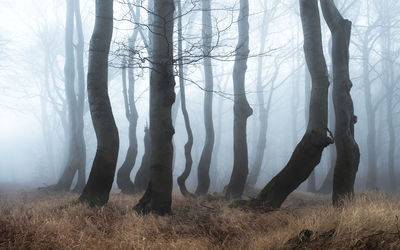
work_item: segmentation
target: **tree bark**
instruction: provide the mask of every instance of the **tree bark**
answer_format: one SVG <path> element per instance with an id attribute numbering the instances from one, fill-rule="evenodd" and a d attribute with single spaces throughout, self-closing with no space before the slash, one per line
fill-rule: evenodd
<path id="1" fill-rule="evenodd" d="M 89 60 L 87 84 L 89 105 L 91 116 L 97 139 L 97 149 L 88 181 L 79 200 L 83 202 L 87 202 L 91 205 L 103 205 L 108 202 L 110 192 L 114 178 L 119 148 L 119 139 L 118 132 L 113 115 L 108 94 L 108 58 L 113 30 L 113 0 L 96 0 L 96 16 L 94 29 L 90 43 L 89 54 Z"/>
<path id="2" fill-rule="evenodd" d="M 202 33 L 204 60 L 204 75 L 205 81 L 204 104 L 204 113 L 205 135 L 205 142 L 198 166 L 198 185 L 195 194 L 198 195 L 205 195 L 208 191 L 210 184 L 210 179 L 209 172 L 214 144 L 214 131 L 212 115 L 213 93 L 213 72 L 211 60 L 212 45 L 211 47 L 212 38 L 211 6 L 211 0 L 202 0 Z"/>
<path id="3" fill-rule="evenodd" d="M 234 101 L 234 165 L 230 181 L 227 189 L 226 196 L 232 198 L 239 198 L 242 196 L 246 183 L 248 172 L 248 159 L 247 136 L 247 118 L 252 115 L 253 111 L 248 102 L 246 97 L 245 86 L 245 78 L 247 67 L 247 61 L 249 53 L 249 24 L 248 20 L 249 12 L 249 5 L 248 0 L 240 0 L 240 10 L 238 20 L 238 30 L 239 36 L 237 45 L 233 73 Z"/>
<path id="4" fill-rule="evenodd" d="M 186 106 L 185 86 L 184 77 L 184 73 L 182 53 L 182 42 L 183 38 L 182 31 L 182 18 L 181 1 L 179 0 L 177 1 L 178 19 L 178 51 L 179 81 L 181 101 L 181 105 L 182 113 L 184 118 L 185 126 L 187 134 L 187 141 L 184 147 L 185 160 L 186 160 L 185 164 L 185 168 L 182 174 L 177 178 L 177 182 L 181 192 L 185 196 L 194 196 L 186 189 L 186 181 L 191 171 L 192 166 L 193 162 L 191 154 L 193 143 L 193 135 L 190 123 L 188 112 Z"/>
<path id="5" fill-rule="evenodd" d="M 354 113 L 353 102 L 350 93 L 352 85 L 350 78 L 349 67 L 349 50 L 351 31 L 351 22 L 343 18 L 337 9 L 333 1 L 327 0 L 320 0 L 322 12 L 330 30 L 332 35 L 332 49 L 333 81 L 333 88 L 332 93 L 335 112 L 335 138 L 337 155 L 334 173 L 332 200 L 334 205 L 339 205 L 344 197 L 352 197 L 354 193 L 354 184 L 360 158 L 360 154 L 358 146 L 354 138 L 354 125 L 357 119 Z"/>
<path id="6" fill-rule="evenodd" d="M 150 129 L 151 145 L 150 168 L 150 181 L 145 194 L 134 209 L 139 213 L 154 212 L 161 215 L 171 214 L 172 190 L 172 172 L 173 150 L 172 139 L 174 132 L 171 115 L 171 108 L 175 99 L 174 86 L 175 84 L 173 72 L 173 36 L 174 0 L 165 0 L 154 2 L 154 30 L 153 37 L 154 41 L 153 52 L 153 60 L 151 72 L 150 89 Z"/>
<path id="7" fill-rule="evenodd" d="M 149 128 L 145 127 L 144 132 L 144 146 L 145 148 L 144 153 L 142 157 L 142 161 L 140 167 L 137 172 L 135 177 L 134 184 L 134 192 L 136 193 L 140 192 L 145 191 L 148 186 L 148 185 L 150 178 L 150 162 L 151 148 L 151 144 L 150 133 Z"/>
<path id="8" fill-rule="evenodd" d="M 326 63 L 323 55 L 321 33 L 320 20 L 317 0 L 300 0 L 300 9 L 304 38 L 304 51 L 308 68 L 310 72 L 312 80 L 312 85 L 308 126 L 304 136 L 296 147 L 288 163 L 263 189 L 258 195 L 257 198 L 251 201 L 251 205 L 255 206 L 264 205 L 274 208 L 279 208 L 289 194 L 297 188 L 301 183 L 305 181 L 320 161 L 323 149 L 334 142 L 331 138 L 327 136 L 327 122 L 328 102 L 327 104 L 329 82 Z"/>

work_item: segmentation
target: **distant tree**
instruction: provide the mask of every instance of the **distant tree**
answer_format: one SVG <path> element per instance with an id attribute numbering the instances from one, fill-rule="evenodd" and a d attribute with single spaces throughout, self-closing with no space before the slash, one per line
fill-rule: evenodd
<path id="1" fill-rule="evenodd" d="M 139 27 L 136 25 L 132 34 L 129 40 L 129 53 L 127 62 L 124 58 L 122 65 L 122 75 L 123 93 L 125 109 L 125 116 L 129 123 L 129 144 L 127 153 L 124 161 L 121 167 L 117 173 L 117 182 L 118 186 L 123 193 L 131 193 L 135 192 L 135 188 L 133 183 L 130 178 L 131 172 L 135 164 L 138 151 L 138 146 L 136 132 L 137 126 L 138 114 L 135 103 L 134 91 L 135 89 L 135 82 L 133 64 L 135 45 L 138 36 L 139 30 L 138 32 Z M 140 9 L 139 5 L 137 5 L 134 18 L 135 18 L 135 23 L 138 23 L 140 18 Z M 126 70 L 128 74 L 128 86 L 127 88 L 126 81 Z"/>
<path id="2" fill-rule="evenodd" d="M 333 1 L 325 0 L 320 0 L 323 15 L 332 35 L 332 49 L 333 81 L 333 88 L 332 93 L 335 112 L 335 140 L 337 155 L 333 181 L 333 189 L 332 198 L 334 205 L 339 205 L 341 199 L 347 197 L 352 197 L 354 192 L 354 184 L 360 158 L 360 154 L 358 146 L 354 138 L 354 125 L 357 119 L 354 114 L 353 102 L 350 93 L 352 83 L 350 79 L 349 66 L 349 49 L 351 33 L 351 22 L 343 18 L 337 9 Z"/>
<path id="3" fill-rule="evenodd" d="M 240 0 L 240 8 L 238 20 L 238 42 L 236 48 L 236 52 L 233 72 L 234 102 L 234 146 L 234 165 L 230 181 L 227 188 L 226 197 L 239 198 L 242 196 L 246 183 L 248 172 L 248 159 L 247 136 L 247 118 L 252 115 L 253 111 L 248 102 L 246 97 L 245 86 L 245 78 L 247 67 L 247 61 L 249 54 L 249 24 L 248 20 L 249 14 L 249 5 L 248 0 Z"/>
<path id="4" fill-rule="evenodd" d="M 150 168 L 150 181 L 145 193 L 135 208 L 138 213 L 154 212 L 162 215 L 171 213 L 172 191 L 172 170 L 173 152 L 172 137 L 174 133 L 174 129 L 172 125 L 171 108 L 175 98 L 174 88 L 175 82 L 173 68 L 173 45 L 172 41 L 173 37 L 174 17 L 174 0 L 154 1 L 153 44 L 153 48 L 150 87 L 150 131 L 151 145 Z"/>
<path id="5" fill-rule="evenodd" d="M 196 195 L 203 195 L 207 193 L 210 185 L 210 179 L 209 172 L 214 144 L 214 129 L 212 115 L 213 93 L 213 72 L 211 58 L 212 47 L 211 45 L 213 33 L 212 29 L 211 12 L 211 0 L 202 0 L 202 37 L 203 45 L 202 43 L 203 54 L 205 87 L 204 98 L 204 113 L 205 135 L 205 141 L 198 167 L 198 185 L 196 191 Z"/>
<path id="6" fill-rule="evenodd" d="M 110 192 L 114 178 L 119 148 L 119 139 L 118 132 L 113 115 L 108 94 L 108 58 L 113 30 L 113 0 L 96 0 L 96 12 L 95 25 L 90 43 L 89 54 L 89 62 L 87 83 L 89 106 L 94 127 L 97 139 L 97 149 L 88 181 L 79 200 L 94 205 L 103 205 L 108 202 Z"/>
<path id="7" fill-rule="evenodd" d="M 78 180 L 75 189 L 76 192 L 81 192 L 85 184 L 86 178 L 85 172 L 86 158 L 86 153 L 85 142 L 83 134 L 84 125 L 83 116 L 84 99 L 85 93 L 84 88 L 85 84 L 84 79 L 83 52 L 84 43 L 83 39 L 82 24 L 80 16 L 80 12 L 79 1 L 76 0 L 72 1 L 67 0 L 66 2 L 67 6 L 65 40 L 65 64 L 64 68 L 66 97 L 68 109 L 68 123 L 69 129 L 68 133 L 69 139 L 69 144 L 67 160 L 63 173 L 58 182 L 53 188 L 56 190 L 69 190 L 76 172 L 78 172 Z M 75 15 L 78 39 L 76 55 L 78 85 L 78 96 L 75 92 L 75 59 L 73 39 L 74 27 L 74 12 Z"/>
<path id="8" fill-rule="evenodd" d="M 333 143 L 333 139 L 327 136 L 328 98 L 328 92 L 329 82 L 326 63 L 323 54 L 321 32 L 320 20 L 317 0 L 300 0 L 300 14 L 303 28 L 304 40 L 304 51 L 308 68 L 310 72 L 312 80 L 312 89 L 310 99 L 310 108 L 308 125 L 305 134 L 295 149 L 288 163 L 263 189 L 251 203 L 252 206 L 265 205 L 274 208 L 280 207 L 283 202 L 291 192 L 295 190 L 301 183 L 305 181 L 320 161 L 323 149 Z"/>
<path id="9" fill-rule="evenodd" d="M 186 189 L 186 181 L 191 171 L 193 161 L 192 159 L 191 152 L 193 145 L 193 134 L 190 123 L 189 116 L 186 106 L 186 97 L 184 75 L 184 68 L 182 54 L 182 44 L 183 40 L 182 29 L 182 15 L 181 0 L 177 0 L 176 5 L 177 5 L 178 27 L 178 62 L 179 72 L 178 74 L 179 78 L 179 82 L 181 102 L 182 114 L 184 118 L 185 126 L 187 134 L 187 141 L 184 147 L 185 161 L 185 167 L 183 173 L 178 177 L 177 182 L 179 186 L 181 192 L 183 196 L 193 195 Z"/>

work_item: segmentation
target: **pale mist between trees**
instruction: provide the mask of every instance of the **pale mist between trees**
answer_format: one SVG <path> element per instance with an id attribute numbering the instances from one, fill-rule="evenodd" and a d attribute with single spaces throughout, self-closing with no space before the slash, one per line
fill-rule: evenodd
<path id="1" fill-rule="evenodd" d="M 400 126 L 400 57 L 400 5 L 399 1 L 291 0 L 212 0 L 118 0 L 81 1 L 75 0 L 13 1 L 3 0 L 1 4 L 0 49 L 0 192 L 25 188 L 39 188 L 58 191 L 74 191 L 81 194 L 79 200 L 94 205 L 106 204 L 111 190 L 143 195 L 135 209 L 141 213 L 154 212 L 164 214 L 171 212 L 172 192 L 192 197 L 210 194 L 231 199 L 242 198 L 247 205 L 277 208 L 296 189 L 315 193 L 332 194 L 333 205 L 340 205 L 342 198 L 351 198 L 354 192 L 367 189 L 399 193 L 399 163 L 398 130 Z"/>

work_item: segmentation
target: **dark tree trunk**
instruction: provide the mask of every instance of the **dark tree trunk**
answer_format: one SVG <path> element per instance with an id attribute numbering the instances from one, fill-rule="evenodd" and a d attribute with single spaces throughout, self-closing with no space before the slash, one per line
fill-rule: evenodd
<path id="1" fill-rule="evenodd" d="M 341 199 L 348 197 L 352 197 L 354 193 L 354 184 L 360 158 L 360 154 L 358 146 L 354 138 L 354 126 L 356 119 L 354 112 L 353 102 L 350 93 L 352 85 L 349 72 L 349 50 L 351 31 L 351 22 L 343 18 L 337 9 L 333 1 L 327 0 L 320 0 L 321 4 L 321 8 L 326 22 L 332 34 L 332 52 L 333 78 L 333 88 L 332 93 L 335 112 L 335 140 L 337 155 L 334 173 L 332 200 L 334 205 L 340 204 Z"/>
<path id="2" fill-rule="evenodd" d="M 145 148 L 140 167 L 137 172 L 135 177 L 134 184 L 135 193 L 145 191 L 148 186 L 148 185 L 150 178 L 150 166 L 151 144 L 150 133 L 149 128 L 145 127 L 144 134 L 144 146 Z"/>
<path id="3" fill-rule="evenodd" d="M 210 185 L 210 179 L 209 172 L 214 144 L 214 130 L 212 116 L 213 90 L 213 74 L 211 58 L 212 45 L 211 47 L 212 38 L 211 6 L 211 0 L 202 0 L 202 33 L 204 60 L 204 75 L 205 81 L 204 104 L 204 113 L 205 135 L 205 142 L 198 166 L 198 185 L 196 191 L 196 195 L 203 195 L 207 193 Z"/>
<path id="4" fill-rule="evenodd" d="M 114 178 L 119 148 L 119 139 L 118 132 L 113 115 L 108 94 L 108 58 L 113 29 L 113 0 L 96 0 L 96 16 L 94 29 L 90 43 L 89 54 L 89 60 L 87 84 L 89 105 L 93 124 L 97 139 L 97 149 L 88 181 L 79 200 L 83 202 L 87 202 L 91 205 L 103 205 L 108 202 L 110 192 Z"/>
<path id="5" fill-rule="evenodd" d="M 184 118 L 185 126 L 187 134 L 187 141 L 184 147 L 185 160 L 186 160 L 185 164 L 185 168 L 182 174 L 177 178 L 177 182 L 181 191 L 182 195 L 187 196 L 193 196 L 187 189 L 185 183 L 191 171 L 193 161 L 192 159 L 191 152 L 193 144 L 193 135 L 191 127 L 188 112 L 186 106 L 185 86 L 184 77 L 184 73 L 182 53 L 182 18 L 181 1 L 179 0 L 177 1 L 178 19 L 178 46 L 179 80 L 182 113 Z"/>
<path id="6" fill-rule="evenodd" d="M 271 180 L 251 203 L 253 206 L 264 205 L 274 208 L 280 207 L 286 197 L 308 178 L 311 173 L 320 161 L 323 149 L 334 142 L 328 135 L 327 137 L 328 93 L 329 82 L 326 64 L 323 53 L 322 46 L 320 20 L 317 0 L 300 0 L 300 10 L 304 36 L 304 51 L 308 68 L 310 72 L 312 80 L 312 85 L 308 126 L 304 136 L 296 147 L 287 165 Z"/>
<path id="7" fill-rule="evenodd" d="M 249 12 L 249 7 L 248 0 L 240 0 L 240 10 L 238 20 L 238 30 L 239 36 L 236 51 L 233 73 L 234 101 L 234 165 L 230 181 L 227 189 L 226 196 L 232 198 L 239 198 L 242 196 L 246 183 L 248 172 L 248 159 L 247 136 L 246 127 L 247 129 L 247 119 L 253 112 L 246 98 L 245 85 L 245 78 L 247 67 L 247 61 L 249 53 L 249 24 L 248 20 Z"/>
<path id="8" fill-rule="evenodd" d="M 172 171 L 173 151 L 172 138 L 174 133 L 174 129 L 172 125 L 171 108 L 175 99 L 174 86 L 175 84 L 173 72 L 173 44 L 172 40 L 173 36 L 174 0 L 165 0 L 154 2 L 154 30 L 153 37 L 154 41 L 152 58 L 153 60 L 151 72 L 150 89 L 150 131 L 151 145 L 150 168 L 150 181 L 144 196 L 134 208 L 140 213 L 153 212 L 163 215 L 171 213 L 172 191 Z"/>
<path id="9" fill-rule="evenodd" d="M 306 126 L 309 119 L 309 109 L 306 107 L 308 107 L 310 103 L 311 77 L 308 69 L 306 65 L 305 68 L 305 120 Z M 315 171 L 313 170 L 310 175 L 308 179 L 307 191 L 310 192 L 315 192 L 316 190 L 316 180 Z"/>
<path id="10" fill-rule="evenodd" d="M 117 173 L 117 184 L 123 193 L 134 193 L 135 189 L 134 185 L 130 178 L 132 170 L 135 164 L 137 156 L 138 150 L 138 146 L 136 133 L 138 117 L 138 113 L 135 105 L 135 101 L 134 94 L 135 84 L 133 64 L 135 45 L 136 40 L 138 35 L 138 28 L 140 27 L 135 26 L 133 33 L 129 39 L 129 49 L 128 70 L 126 70 L 125 60 L 122 69 L 122 77 L 123 91 L 125 110 L 126 117 L 129 123 L 129 144 L 126 156 L 124 161 L 121 167 Z M 135 21 L 137 24 L 140 20 L 140 7 L 141 6 L 137 5 L 135 15 Z M 126 87 L 126 71 L 128 71 L 128 76 L 129 88 Z"/>

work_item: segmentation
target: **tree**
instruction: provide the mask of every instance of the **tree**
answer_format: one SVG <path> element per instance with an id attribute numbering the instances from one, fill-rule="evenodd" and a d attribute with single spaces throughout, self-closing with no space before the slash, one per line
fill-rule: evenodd
<path id="1" fill-rule="evenodd" d="M 182 114 L 183 114 L 187 136 L 187 141 L 184 147 L 185 161 L 186 159 L 185 166 L 183 173 L 178 177 L 177 182 L 179 186 L 181 192 L 183 196 L 193 195 L 187 190 L 185 182 L 191 171 L 193 161 L 192 159 L 191 152 L 193 145 L 193 135 L 190 123 L 188 112 L 186 106 L 185 82 L 184 81 L 184 68 L 182 54 L 182 43 L 183 39 L 182 30 L 182 17 L 181 2 L 182 1 L 178 0 L 176 4 L 177 4 L 178 26 L 178 52 L 179 82 L 181 101 Z"/>
<path id="2" fill-rule="evenodd" d="M 134 95 L 135 85 L 133 63 L 135 44 L 137 39 L 139 27 L 135 26 L 134 30 L 129 40 L 129 48 L 128 65 L 125 64 L 125 60 L 123 60 L 122 71 L 123 97 L 124 97 L 125 113 L 127 119 L 129 123 L 129 144 L 127 153 L 124 161 L 121 167 L 117 173 L 117 182 L 118 186 L 123 193 L 130 193 L 135 192 L 134 183 L 131 181 L 130 176 L 132 170 L 135 164 L 138 151 L 138 146 L 136 133 L 138 117 L 138 113 L 136 108 Z M 140 9 L 139 5 L 137 5 L 135 14 L 134 18 L 136 23 L 138 23 L 140 15 Z M 128 78 L 129 86 L 127 89 L 126 82 L 126 71 L 128 71 Z M 125 68 L 128 67 L 128 70 Z"/>
<path id="3" fill-rule="evenodd" d="M 248 0 L 240 0 L 240 10 L 238 20 L 238 31 L 239 35 L 236 50 L 235 60 L 233 72 L 234 102 L 234 165 L 230 181 L 227 188 L 226 197 L 240 198 L 243 193 L 248 173 L 248 159 L 247 138 L 247 134 L 246 130 L 247 126 L 247 119 L 253 112 L 246 98 L 245 85 L 245 78 L 247 67 L 247 61 L 249 53 L 249 24 L 248 20 L 249 12 L 249 7 Z"/>
<path id="4" fill-rule="evenodd" d="M 119 148 L 119 139 L 118 132 L 113 115 L 108 93 L 108 58 L 113 30 L 113 0 L 97 0 L 95 5 L 96 13 L 95 24 L 90 43 L 89 54 L 89 61 L 87 81 L 88 99 L 91 116 L 97 139 L 97 149 L 88 181 L 79 199 L 81 202 L 87 202 L 91 205 L 103 205 L 108 202 L 110 192 L 114 178 Z"/>
<path id="5" fill-rule="evenodd" d="M 69 139 L 69 144 L 67 161 L 63 173 L 58 182 L 53 188 L 56 190 L 69 190 L 76 172 L 78 171 L 78 179 L 75 191 L 81 192 L 85 184 L 86 178 L 85 172 L 86 156 L 85 142 L 83 136 L 84 120 L 83 122 L 84 92 L 84 79 L 83 56 L 83 49 L 84 43 L 83 38 L 82 25 L 79 8 L 79 1 L 76 0 L 72 1 L 66 1 L 67 7 L 65 37 L 65 64 L 64 68 L 65 80 L 65 88 L 68 111 L 68 123 L 69 129 L 68 133 Z M 75 60 L 73 39 L 74 27 L 74 12 L 75 15 L 78 39 L 76 58 L 78 75 L 78 98 L 76 98 L 75 87 Z"/>
<path id="6" fill-rule="evenodd" d="M 140 213 L 153 212 L 162 215 L 171 213 L 172 191 L 172 170 L 173 152 L 172 137 L 174 133 L 174 129 L 172 125 L 171 110 L 172 105 L 175 99 L 174 86 L 175 84 L 173 70 L 173 45 L 172 41 L 173 37 L 174 11 L 174 0 L 154 1 L 153 44 L 153 48 L 150 87 L 150 131 L 151 145 L 150 168 L 150 181 L 146 192 L 135 207 L 135 210 Z"/>
<path id="7" fill-rule="evenodd" d="M 350 79 L 349 66 L 349 50 L 351 31 L 351 22 L 343 18 L 337 9 L 333 1 L 325 0 L 320 0 L 323 15 L 332 35 L 332 50 L 333 82 L 333 88 L 332 93 L 335 112 L 335 140 L 337 156 L 334 172 L 332 198 L 334 205 L 340 204 L 340 200 L 345 197 L 352 197 L 354 192 L 354 184 L 360 158 L 360 154 L 358 146 L 354 138 L 354 125 L 357 120 L 354 111 L 353 102 L 350 93 L 352 83 Z"/>
<path id="8" fill-rule="evenodd" d="M 196 191 L 196 195 L 203 195 L 207 193 L 210 185 L 210 181 L 209 172 L 214 144 L 214 131 L 212 115 L 213 93 L 213 72 L 211 60 L 212 45 L 211 47 L 212 38 L 211 6 L 211 0 L 202 0 L 202 29 L 203 53 L 204 59 L 203 59 L 205 83 L 204 102 L 204 113 L 205 135 L 205 142 L 198 166 L 198 185 Z"/>
<path id="9" fill-rule="evenodd" d="M 305 134 L 295 149 L 288 163 L 263 189 L 256 198 L 251 201 L 251 206 L 265 205 L 274 208 L 279 208 L 289 194 L 293 191 L 304 181 L 305 181 L 320 161 L 323 149 L 333 143 L 333 139 L 327 136 L 328 96 L 328 92 L 329 82 L 326 63 L 323 54 L 321 34 L 320 20 L 317 0 L 300 0 L 300 11 L 304 37 L 304 51 L 308 68 L 310 72 L 312 80 L 312 87 L 310 101 L 309 121 Z"/>

